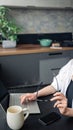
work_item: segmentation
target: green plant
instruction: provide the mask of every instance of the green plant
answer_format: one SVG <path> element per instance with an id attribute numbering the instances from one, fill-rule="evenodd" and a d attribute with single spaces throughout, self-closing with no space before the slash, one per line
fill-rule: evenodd
<path id="1" fill-rule="evenodd" d="M 10 9 L 8 7 L 0 6 L 0 32 L 2 36 L 2 38 L 6 39 L 7 40 L 13 40 L 13 41 L 17 39 L 17 34 L 20 30 L 20 29 L 16 24 L 12 17 L 12 15 L 11 17 L 9 11 L 10 13 Z"/>

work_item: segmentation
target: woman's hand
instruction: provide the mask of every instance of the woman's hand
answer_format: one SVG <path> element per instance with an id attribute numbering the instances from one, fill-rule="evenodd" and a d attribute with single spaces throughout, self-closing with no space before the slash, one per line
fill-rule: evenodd
<path id="1" fill-rule="evenodd" d="M 35 93 L 28 93 L 21 95 L 20 100 L 21 104 L 25 103 L 26 102 L 36 100 L 37 96 L 37 95 L 36 91 Z"/>
<path id="2" fill-rule="evenodd" d="M 67 109 L 67 98 L 60 92 L 56 92 L 56 93 L 52 95 L 54 96 L 51 100 L 51 101 L 55 101 L 56 99 L 56 101 L 54 105 L 55 108 L 56 106 L 59 110 L 61 114 L 66 115 Z"/>

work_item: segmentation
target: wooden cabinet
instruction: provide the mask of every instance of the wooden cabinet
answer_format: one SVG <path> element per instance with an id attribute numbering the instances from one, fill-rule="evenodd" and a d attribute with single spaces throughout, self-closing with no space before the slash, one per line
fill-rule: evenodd
<path id="1" fill-rule="evenodd" d="M 71 56 L 70 53 L 70 51 L 65 51 L 67 52 L 59 52 L 49 53 L 45 53 L 46 57 L 45 59 L 40 60 L 39 65 L 40 70 L 39 68 L 40 71 L 39 76 L 40 74 L 39 78 L 40 76 L 40 81 L 41 81 L 45 84 L 49 84 L 52 82 L 54 75 L 57 75 L 62 66 L 63 67 L 70 59 L 72 54 L 72 50 L 71 52 Z M 48 54 L 48 59 L 47 57 Z"/>
<path id="2" fill-rule="evenodd" d="M 57 74 L 60 68 L 68 62 L 73 55 L 73 51 L 72 50 L 70 55 L 70 51 L 56 51 L 54 52 L 37 53 L 29 54 L 16 55 L 6 56 L 0 56 L 0 62 L 2 71 L 2 75 L 3 79 L 2 79 L 6 86 L 10 87 L 13 86 L 25 86 L 37 84 L 42 81 L 44 85 L 48 84 L 52 81 L 53 77 L 53 73 Z"/>
<path id="3" fill-rule="evenodd" d="M 11 0 L 6 0 L 8 1 L 4 0 L 0 0 L 0 5 L 10 6 L 23 7 L 41 7 L 45 8 L 43 7 L 50 8 L 59 8 L 70 7 L 71 5 L 72 0 L 17 0 L 19 1 Z"/>
<path id="4" fill-rule="evenodd" d="M 3 56 L 0 56 L 0 61 L 2 73 L 2 79 L 5 84 L 7 87 L 18 86 L 25 86 L 35 84 L 37 84 L 39 80 L 39 55 L 37 54 L 38 55 L 34 54 L 24 54 L 22 55 Z"/>
<path id="5" fill-rule="evenodd" d="M 40 45 L 34 45 L 30 44 L 22 45 L 21 44 L 16 47 L 18 48 L 8 49 L 2 49 L 4 48 L 0 47 L 0 67 L 1 68 L 0 75 L 3 81 L 7 87 L 23 86 L 30 86 L 36 84 L 37 84 L 42 81 L 44 85 L 48 84 L 52 81 L 53 77 L 53 73 L 57 74 L 60 68 L 64 65 L 71 59 L 73 58 L 73 48 L 71 47 L 63 47 L 62 49 L 56 48 L 55 49 L 47 47 L 40 47 Z"/>
<path id="6" fill-rule="evenodd" d="M 52 81 L 54 76 L 56 76 L 61 68 L 63 66 L 69 61 L 69 57 L 62 57 L 60 58 L 54 58 L 45 60 L 41 60 L 40 63 L 40 81 L 44 82 L 42 83 L 45 84 L 50 84 Z"/>

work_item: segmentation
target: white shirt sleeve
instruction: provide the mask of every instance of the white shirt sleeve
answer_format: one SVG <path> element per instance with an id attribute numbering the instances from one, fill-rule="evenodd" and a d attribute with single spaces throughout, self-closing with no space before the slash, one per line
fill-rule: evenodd
<path id="1" fill-rule="evenodd" d="M 61 68 L 57 76 L 53 78 L 53 82 L 50 84 L 58 91 L 59 90 L 65 95 L 66 95 L 66 91 L 69 84 L 71 80 L 73 72 L 73 59 L 71 60 L 65 65 Z"/>

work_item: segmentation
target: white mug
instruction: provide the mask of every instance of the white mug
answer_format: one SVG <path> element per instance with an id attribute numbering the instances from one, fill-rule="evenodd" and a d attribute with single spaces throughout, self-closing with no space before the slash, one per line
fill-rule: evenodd
<path id="1" fill-rule="evenodd" d="M 27 118 L 29 115 L 29 110 L 26 108 L 22 109 L 22 107 L 18 106 L 10 106 L 9 108 L 8 106 L 6 118 L 7 119 L 7 123 L 10 128 L 14 130 L 18 130 L 23 126 L 24 122 Z M 25 114 L 25 115 L 24 116 L 24 114 Z"/>

